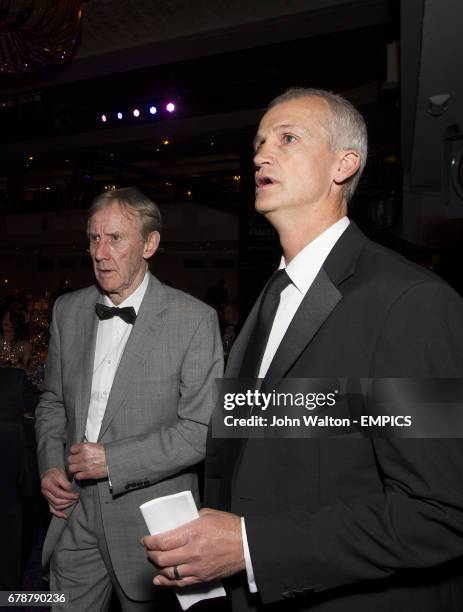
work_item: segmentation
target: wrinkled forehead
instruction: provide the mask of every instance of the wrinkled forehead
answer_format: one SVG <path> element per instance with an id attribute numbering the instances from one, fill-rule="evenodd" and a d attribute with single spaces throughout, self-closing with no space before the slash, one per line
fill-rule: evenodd
<path id="1" fill-rule="evenodd" d="M 91 227 L 102 222 L 105 223 L 132 225 L 139 227 L 140 225 L 140 216 L 137 210 L 134 209 L 126 203 L 117 199 L 115 199 L 107 202 L 95 211 L 89 219 L 89 227 Z"/>

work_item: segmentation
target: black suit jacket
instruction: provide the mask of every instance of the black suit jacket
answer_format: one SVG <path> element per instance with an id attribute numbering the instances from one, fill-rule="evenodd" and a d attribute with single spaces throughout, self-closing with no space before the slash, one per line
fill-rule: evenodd
<path id="1" fill-rule="evenodd" d="M 259 595 L 249 596 L 245 574 L 234 579 L 233 610 L 259 609 L 375 612 L 415 610 L 423 612 L 463 610 L 463 440 L 441 439 L 365 438 L 355 435 L 320 439 L 250 439 L 241 445 L 232 440 L 209 439 L 206 463 L 206 505 L 225 509 L 230 502 L 232 511 L 245 517 L 247 536 Z M 263 381 L 268 390 L 277 389 L 283 378 L 384 377 L 463 377 L 463 303 L 459 296 L 437 277 L 367 239 L 352 223 L 336 244 L 295 315 Z M 258 300 L 234 346 L 228 364 L 226 377 L 236 377 L 256 318 Z"/>

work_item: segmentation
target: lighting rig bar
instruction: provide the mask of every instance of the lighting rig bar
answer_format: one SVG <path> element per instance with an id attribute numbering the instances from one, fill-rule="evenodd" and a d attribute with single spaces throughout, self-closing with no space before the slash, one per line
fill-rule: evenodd
<path id="1" fill-rule="evenodd" d="M 105 112 L 98 115 L 98 121 L 102 124 L 116 124 L 120 121 L 135 120 L 147 120 L 156 117 L 169 116 L 176 112 L 176 104 L 171 100 L 169 100 L 160 104 L 151 104 L 137 105 L 125 110 L 121 109 L 109 112 Z"/>

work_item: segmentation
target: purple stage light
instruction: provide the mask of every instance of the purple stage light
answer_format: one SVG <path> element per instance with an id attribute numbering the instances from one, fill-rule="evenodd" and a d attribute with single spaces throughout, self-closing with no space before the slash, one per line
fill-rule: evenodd
<path id="1" fill-rule="evenodd" d="M 166 104 L 166 107 L 165 107 L 168 112 L 171 113 L 175 111 L 175 104 L 172 102 L 170 102 Z"/>
<path id="2" fill-rule="evenodd" d="M 124 117 L 123 116 L 122 112 L 118 112 L 117 115 L 117 119 L 120 120 Z"/>
<path id="3" fill-rule="evenodd" d="M 137 118 L 140 116 L 140 112 L 139 109 L 135 108 L 133 111 L 133 116 Z"/>
<path id="4" fill-rule="evenodd" d="M 104 114 L 102 114 L 101 116 L 101 120 L 104 124 L 107 120 L 107 116 Z"/>

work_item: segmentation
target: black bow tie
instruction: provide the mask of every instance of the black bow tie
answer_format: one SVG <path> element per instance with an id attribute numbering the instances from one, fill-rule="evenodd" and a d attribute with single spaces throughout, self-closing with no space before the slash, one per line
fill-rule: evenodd
<path id="1" fill-rule="evenodd" d="M 115 307 L 110 307 L 100 303 L 95 304 L 95 310 L 97 315 L 100 320 L 105 320 L 113 317 L 118 316 L 124 321 L 128 324 L 134 324 L 137 316 L 135 311 L 133 307 L 125 307 L 121 308 Z"/>

